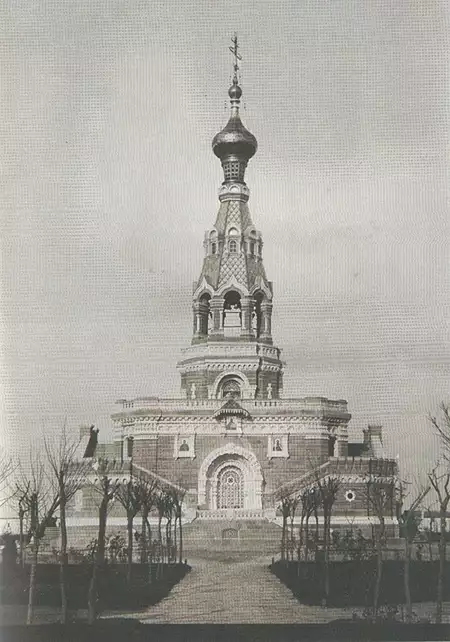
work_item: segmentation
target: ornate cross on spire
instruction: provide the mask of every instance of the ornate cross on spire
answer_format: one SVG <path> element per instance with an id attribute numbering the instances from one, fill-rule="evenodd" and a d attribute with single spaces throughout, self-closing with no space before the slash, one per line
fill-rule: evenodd
<path id="1" fill-rule="evenodd" d="M 233 64 L 234 71 L 234 75 L 233 80 L 237 83 L 238 77 L 237 79 L 237 74 L 239 70 L 239 66 L 238 61 L 242 61 L 242 56 L 238 52 L 239 46 L 236 32 L 234 36 L 231 40 L 234 46 L 230 46 L 229 49 L 234 57 L 234 66 Z"/>

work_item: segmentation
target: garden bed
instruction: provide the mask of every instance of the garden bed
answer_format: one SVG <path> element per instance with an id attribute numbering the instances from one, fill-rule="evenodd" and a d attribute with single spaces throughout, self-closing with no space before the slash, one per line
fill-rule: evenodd
<path id="1" fill-rule="evenodd" d="M 129 587 L 126 580 L 127 566 L 122 564 L 106 565 L 99 577 L 99 609 L 113 609 L 136 608 L 154 605 L 167 595 L 174 586 L 191 570 L 187 564 L 172 564 L 156 565 L 132 564 L 132 581 Z M 81 564 L 79 565 L 69 565 L 67 569 L 67 595 L 69 609 L 87 609 L 88 589 L 92 574 L 92 566 Z M 53 564 L 43 564 L 37 566 L 36 606 L 60 606 L 59 565 Z M 4 604 L 28 604 L 29 566 L 22 569 L 18 566 L 1 588 L 0 601 Z"/>
<path id="2" fill-rule="evenodd" d="M 333 562 L 329 563 L 330 585 L 329 606 L 368 606 L 372 604 L 376 577 L 376 560 L 362 560 L 364 561 Z M 324 564 L 315 562 L 278 561 L 270 565 L 270 569 L 293 593 L 303 604 L 320 605 L 324 597 Z M 438 562 L 412 561 L 410 567 L 410 582 L 411 598 L 413 602 L 432 601 L 436 599 L 438 568 Z M 380 592 L 380 605 L 398 604 L 404 602 L 405 598 L 403 573 L 404 565 L 402 561 L 388 560 L 383 563 L 383 571 Z M 444 599 L 450 599 L 450 579 L 447 572 L 444 594 Z"/>

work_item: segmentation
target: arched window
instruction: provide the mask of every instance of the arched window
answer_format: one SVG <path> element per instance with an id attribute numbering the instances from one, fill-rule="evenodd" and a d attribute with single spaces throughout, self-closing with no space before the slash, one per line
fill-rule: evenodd
<path id="1" fill-rule="evenodd" d="M 222 398 L 240 398 L 241 394 L 241 389 L 240 385 L 237 381 L 232 379 L 225 382 L 222 387 Z"/>
<path id="2" fill-rule="evenodd" d="M 243 382 L 238 376 L 230 375 L 225 377 L 220 383 L 218 390 L 218 397 L 225 398 L 242 398 L 242 388 Z"/>
<path id="3" fill-rule="evenodd" d="M 250 243 L 250 254 L 253 255 L 255 254 L 255 244 L 252 240 Z"/>
<path id="4" fill-rule="evenodd" d="M 179 449 L 181 452 L 185 452 L 189 451 L 189 446 L 186 441 L 187 440 L 183 440 L 182 444 L 181 444 Z"/>
<path id="5" fill-rule="evenodd" d="M 211 254 L 216 254 L 217 252 L 217 231 L 213 229 L 210 233 L 209 235 L 210 247 Z"/>
<path id="6" fill-rule="evenodd" d="M 237 241 L 235 240 L 230 240 L 229 245 L 229 252 L 232 253 L 237 253 L 238 249 L 237 248 Z"/>
<path id="7" fill-rule="evenodd" d="M 280 439 L 276 439 L 274 444 L 273 449 L 274 451 L 281 452 L 282 450 L 281 442 Z"/>

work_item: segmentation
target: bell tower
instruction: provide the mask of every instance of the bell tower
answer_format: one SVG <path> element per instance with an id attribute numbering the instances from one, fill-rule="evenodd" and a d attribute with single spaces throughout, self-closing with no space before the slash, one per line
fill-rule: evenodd
<path id="1" fill-rule="evenodd" d="M 219 190 L 219 208 L 214 225 L 204 234 L 204 258 L 201 273 L 193 288 L 193 333 L 191 346 L 184 351 L 184 359 L 178 364 L 182 381 L 182 390 L 188 398 L 197 399 L 229 397 L 278 399 L 282 391 L 282 366 L 279 349 L 273 346 L 271 321 L 273 292 L 271 282 L 267 280 L 263 262 L 263 243 L 261 234 L 253 225 L 248 205 L 250 192 L 244 180 L 247 164 L 257 151 L 257 141 L 253 134 L 246 129 L 240 118 L 240 101 L 242 93 L 238 78 L 240 56 L 236 36 L 230 49 L 234 57 L 234 72 L 229 94 L 231 111 L 228 123 L 212 140 L 213 153 L 221 160 L 224 178 Z"/>

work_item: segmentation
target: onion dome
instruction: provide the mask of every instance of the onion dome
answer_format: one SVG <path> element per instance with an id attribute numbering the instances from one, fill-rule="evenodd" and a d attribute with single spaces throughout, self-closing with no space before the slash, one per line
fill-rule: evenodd
<path id="1" fill-rule="evenodd" d="M 253 134 L 247 130 L 240 119 L 239 110 L 240 99 L 242 94 L 242 90 L 235 75 L 233 79 L 233 83 L 228 92 L 230 98 L 231 108 L 231 116 L 226 126 L 214 138 L 212 142 L 213 153 L 221 160 L 224 173 L 224 183 L 235 182 L 244 183 L 244 175 L 248 160 L 256 153 L 257 147 L 257 141 Z"/>

